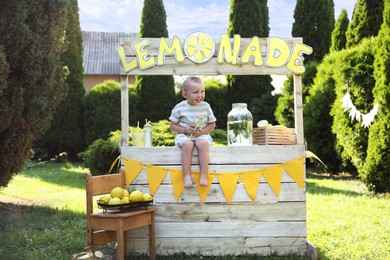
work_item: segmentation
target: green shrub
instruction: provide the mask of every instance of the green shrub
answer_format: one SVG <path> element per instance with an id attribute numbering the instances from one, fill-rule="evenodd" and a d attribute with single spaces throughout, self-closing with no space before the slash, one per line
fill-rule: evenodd
<path id="1" fill-rule="evenodd" d="M 227 131 L 222 129 L 215 129 L 209 134 L 212 136 L 214 145 L 227 145 Z"/>
<path id="2" fill-rule="evenodd" d="M 175 145 L 174 141 L 175 137 L 175 133 L 170 130 L 169 124 L 170 124 L 168 120 L 161 120 L 156 123 L 152 123 L 153 129 L 152 135 L 153 141 L 153 146 L 173 146 Z"/>
<path id="3" fill-rule="evenodd" d="M 373 91 L 375 100 L 373 101 L 379 105 L 378 113 L 375 118 L 373 125 L 370 128 L 366 162 L 363 170 L 359 174 L 372 191 L 379 192 L 390 192 L 390 155 L 389 151 L 390 145 L 390 137 L 389 133 L 390 119 L 390 60 L 389 56 L 390 48 L 390 41 L 389 37 L 390 31 L 390 3 L 388 0 L 385 4 L 385 8 L 383 20 L 384 21 L 378 34 L 377 51 L 375 54 L 375 60 L 374 65 L 375 69 L 374 74 L 376 81 Z"/>
<path id="4" fill-rule="evenodd" d="M 108 173 L 111 165 L 114 161 L 119 155 L 118 146 L 118 140 L 117 136 L 119 131 L 115 131 L 117 132 L 112 133 L 111 137 L 107 140 L 99 139 L 95 140 L 87 149 L 87 150 L 79 154 L 84 162 L 86 167 L 90 169 L 92 175 L 102 175 Z"/>
<path id="5" fill-rule="evenodd" d="M 85 134 L 85 138 L 87 145 L 91 144 L 95 139 L 106 139 L 111 131 L 114 131 L 121 128 L 121 103 L 120 84 L 112 80 L 96 85 L 85 97 L 84 102 L 84 116 Z"/>
<path id="6" fill-rule="evenodd" d="M 344 164 L 352 164 L 355 169 L 352 169 L 355 173 L 360 172 L 364 164 L 365 159 L 367 155 L 369 128 L 362 127 L 362 122 L 351 118 L 348 111 L 344 111 L 341 100 L 348 91 L 350 93 L 352 102 L 361 113 L 365 114 L 369 113 L 372 108 L 374 100 L 372 90 L 375 85 L 375 79 L 373 75 L 374 71 L 374 57 L 376 49 L 376 39 L 365 39 L 360 44 L 355 47 L 344 50 L 339 53 L 335 67 L 336 68 L 334 78 L 336 82 L 335 86 L 336 98 L 331 111 L 333 118 L 332 132 L 337 135 L 336 146 L 338 154 L 340 154 Z"/>
<path id="7" fill-rule="evenodd" d="M 334 172 L 340 170 L 340 159 L 335 149 L 336 135 L 332 133 L 333 118 L 330 114 L 330 111 L 336 98 L 335 89 L 334 71 L 336 68 L 335 64 L 339 53 L 332 53 L 326 56 L 325 56 L 318 68 L 318 72 L 315 78 L 308 97 L 306 100 L 303 112 L 304 114 L 304 131 L 308 146 L 308 150 L 314 153 L 326 164 L 330 171 Z M 314 161 L 318 165 L 320 165 L 318 161 Z"/>
<path id="8" fill-rule="evenodd" d="M 210 105 L 217 120 L 217 124 L 219 128 L 226 128 L 227 124 L 227 115 L 231 108 L 231 103 L 227 102 L 228 98 L 228 90 L 227 86 L 220 81 L 216 79 L 210 79 L 205 81 L 206 100 Z"/>

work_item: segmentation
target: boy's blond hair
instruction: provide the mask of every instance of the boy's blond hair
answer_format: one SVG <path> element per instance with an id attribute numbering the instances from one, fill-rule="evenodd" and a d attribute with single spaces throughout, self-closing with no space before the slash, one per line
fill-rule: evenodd
<path id="1" fill-rule="evenodd" d="M 183 82 L 183 91 L 187 91 L 191 81 L 194 82 L 198 83 L 203 84 L 203 82 L 201 78 L 197 76 L 188 76 Z"/>

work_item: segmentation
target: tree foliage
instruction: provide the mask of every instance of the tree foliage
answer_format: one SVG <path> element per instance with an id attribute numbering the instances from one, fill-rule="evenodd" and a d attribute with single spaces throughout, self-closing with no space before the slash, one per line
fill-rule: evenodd
<path id="1" fill-rule="evenodd" d="M 138 116 L 138 120 L 142 122 L 146 119 L 153 121 L 156 121 L 168 118 L 172 108 L 175 104 L 175 100 L 174 79 L 171 75 L 168 76 L 136 76 L 136 85 L 139 92 L 139 101 L 138 106 L 140 113 Z M 168 31 L 166 21 L 166 14 L 162 0 L 144 0 L 144 4 L 141 17 L 141 21 L 139 37 L 147 37 L 151 38 L 168 37 Z"/>
<path id="2" fill-rule="evenodd" d="M 333 0 L 297 0 L 294 12 L 294 22 L 292 28 L 292 37 L 303 37 L 303 42 L 313 48 L 313 53 L 307 57 L 307 61 L 315 61 L 320 62 L 324 56 L 328 53 L 331 43 L 331 35 L 334 28 L 334 5 Z"/>
<path id="3" fill-rule="evenodd" d="M 354 8 L 353 15 L 346 34 L 347 40 L 347 47 L 351 47 L 358 44 L 362 39 L 377 35 L 381 25 L 383 21 L 383 0 L 358 0 Z"/>
<path id="4" fill-rule="evenodd" d="M 275 112 L 275 118 L 278 123 L 290 127 L 294 127 L 295 122 L 294 121 L 294 92 L 293 77 L 289 75 L 282 88 L 282 94 L 278 97 Z M 311 61 L 305 65 L 305 71 L 302 77 L 302 98 L 304 103 L 309 94 L 309 90 L 313 82 L 314 77 L 316 76 L 318 63 L 315 61 Z"/>
<path id="5" fill-rule="evenodd" d="M 307 142 L 308 149 L 314 153 L 326 164 L 330 171 L 336 172 L 336 171 L 340 170 L 340 159 L 335 149 L 336 137 L 331 130 L 333 122 L 333 117 L 329 114 L 335 99 L 335 81 L 334 76 L 337 60 L 337 53 L 332 53 L 326 56 L 325 56 L 318 68 L 313 84 L 310 90 L 304 106 L 304 131 Z"/>
<path id="6" fill-rule="evenodd" d="M 231 38 L 234 34 L 238 34 L 242 37 L 251 38 L 255 36 L 260 37 L 269 37 L 269 14 L 266 0 L 250 0 L 244 1 L 232 0 L 230 7 L 229 24 L 228 33 Z M 259 76 L 235 76 L 229 75 L 227 78 L 227 85 L 229 89 L 229 99 L 231 103 L 247 103 L 250 109 L 255 109 L 254 107 L 251 108 L 250 105 L 253 99 L 263 99 L 261 100 L 271 99 L 271 93 L 274 89 L 271 83 L 272 79 L 269 75 Z M 269 104 L 256 102 L 254 105 L 256 105 L 256 110 L 267 111 L 267 105 Z M 273 110 L 263 118 L 264 119 L 269 118 L 273 118 Z"/>
<path id="7" fill-rule="evenodd" d="M 110 132 L 117 130 L 121 128 L 121 108 L 120 85 L 117 81 L 109 80 L 97 85 L 88 92 L 84 99 L 84 112 L 85 134 L 85 138 L 87 145 L 98 139 L 105 139 L 109 136 Z"/>
<path id="8" fill-rule="evenodd" d="M 0 46 L 3 46 L 6 65 L 2 64 L 0 75 L 6 75 L 8 65 L 9 72 L 0 91 L 0 186 L 6 186 L 14 174 L 22 169 L 25 162 L 29 157 L 33 141 L 45 130 L 49 127 L 54 112 L 56 108 L 66 95 L 67 89 L 64 83 L 64 72 L 60 58 L 60 54 L 62 50 L 66 18 L 66 0 L 53 1 L 45 0 L 38 1 L 0 1 Z"/>
<path id="9" fill-rule="evenodd" d="M 204 82 L 206 95 L 206 100 L 210 105 L 217 120 L 217 124 L 218 128 L 226 129 L 227 123 L 227 115 L 231 108 L 231 104 L 225 101 L 228 99 L 228 90 L 225 84 L 215 79 L 209 79 Z"/>
<path id="10" fill-rule="evenodd" d="M 350 117 L 348 112 L 344 111 L 341 100 L 347 92 L 351 95 L 351 99 L 357 110 L 364 114 L 369 113 L 372 108 L 373 102 L 373 97 L 372 90 L 375 84 L 375 80 L 373 76 L 374 68 L 375 40 L 365 40 L 356 47 L 347 49 L 339 53 L 338 61 L 336 65 L 335 75 L 336 83 L 336 99 L 330 114 L 333 115 L 332 133 L 337 134 L 336 149 L 341 156 L 344 164 L 346 165 L 351 162 L 357 171 L 361 171 L 366 156 L 369 128 L 362 127 L 362 123 Z"/>
<path id="11" fill-rule="evenodd" d="M 338 51 L 346 48 L 346 32 L 348 28 L 349 22 L 347 11 L 343 8 L 335 24 L 334 31 L 333 29 L 331 40 L 331 44 L 330 51 Z"/>
<path id="12" fill-rule="evenodd" d="M 374 75 L 376 82 L 373 92 L 374 96 L 374 102 L 379 104 L 379 110 L 374 122 L 370 129 L 368 144 L 366 163 L 363 170 L 360 175 L 370 188 L 371 189 L 377 192 L 390 192 L 390 156 L 389 152 L 390 146 L 390 68 L 390 37 L 390 2 L 386 1 L 383 17 L 383 23 L 379 32 L 377 42 L 377 50 L 375 54 L 375 59 L 374 66 L 375 70 Z"/>
<path id="13" fill-rule="evenodd" d="M 68 86 L 69 90 L 65 99 L 61 102 L 56 111 L 50 127 L 41 138 L 34 146 L 40 146 L 41 150 L 45 150 L 47 154 L 48 158 L 52 158 L 62 152 L 67 152 L 69 159 L 76 159 L 79 152 L 85 147 L 84 143 L 83 128 L 83 100 L 85 93 L 85 89 L 83 83 L 82 37 L 79 20 L 78 9 L 78 0 L 69 0 L 67 11 L 67 23 L 65 33 L 65 41 L 64 52 L 60 55 L 64 66 L 68 67 L 69 73 L 65 82 Z"/>

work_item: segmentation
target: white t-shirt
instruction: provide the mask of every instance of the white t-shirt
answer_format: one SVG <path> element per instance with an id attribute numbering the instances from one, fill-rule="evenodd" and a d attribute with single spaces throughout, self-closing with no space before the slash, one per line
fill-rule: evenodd
<path id="1" fill-rule="evenodd" d="M 205 127 L 209 123 L 215 122 L 216 119 L 210 106 L 207 102 L 203 102 L 195 106 L 188 104 L 187 100 L 184 100 L 176 105 L 173 109 L 169 118 L 170 121 L 184 127 L 191 125 L 196 125 L 201 129 Z"/>

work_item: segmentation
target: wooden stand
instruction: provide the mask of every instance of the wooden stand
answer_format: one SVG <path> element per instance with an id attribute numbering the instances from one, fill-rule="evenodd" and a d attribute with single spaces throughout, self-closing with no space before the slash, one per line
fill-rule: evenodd
<path id="1" fill-rule="evenodd" d="M 201 202 L 196 188 L 185 190 L 179 200 L 175 201 L 169 175 L 164 179 L 154 197 L 156 204 L 156 239 L 162 254 L 169 254 L 185 252 L 213 255 L 240 254 L 250 253 L 271 254 L 275 251 L 282 255 L 293 252 L 300 254 L 307 254 L 306 239 L 306 193 L 285 172 L 282 177 L 280 196 L 276 196 L 267 183 L 261 177 L 255 201 L 250 200 L 242 183 L 238 182 L 231 204 L 227 204 L 217 179 L 213 181 L 205 203 Z M 128 75 L 134 75 L 294 75 L 294 105 L 296 145 L 281 145 L 226 147 L 211 147 L 209 172 L 239 171 L 280 164 L 292 159 L 305 155 L 303 124 L 301 74 L 291 72 L 286 65 L 277 67 L 255 66 L 251 63 L 233 65 L 228 62 L 217 62 L 218 51 L 214 52 L 214 58 L 203 64 L 196 64 L 188 59 L 178 62 L 172 53 L 166 55 L 163 66 L 156 66 L 146 69 L 135 68 L 127 72 L 122 65 L 121 85 L 122 123 L 121 158 L 128 158 L 155 165 L 180 168 L 180 149 L 176 147 L 149 148 L 145 147 L 129 147 L 128 132 L 129 122 Z M 130 231 L 128 236 L 132 238 L 128 243 L 128 250 L 140 252 L 147 252 L 147 242 L 144 236 L 144 230 Z M 137 57 L 132 46 L 134 42 L 140 42 L 136 37 L 129 39 L 121 39 L 120 46 L 126 64 L 137 64 Z M 148 39 L 146 47 L 150 56 L 145 55 L 142 59 L 157 58 L 160 39 Z M 133 184 L 143 191 L 148 191 L 148 183 L 145 172 L 141 172 Z M 268 40 L 260 37 L 261 57 L 266 61 Z M 291 50 L 296 43 L 302 43 L 302 38 L 284 39 Z M 246 47 L 250 39 L 241 39 L 240 52 Z M 193 158 L 193 171 L 198 171 L 196 152 Z M 167 39 L 168 46 L 172 46 L 172 39 Z M 215 45 L 219 51 L 220 43 L 216 40 Z M 185 39 L 180 39 L 180 44 L 183 45 Z"/>

